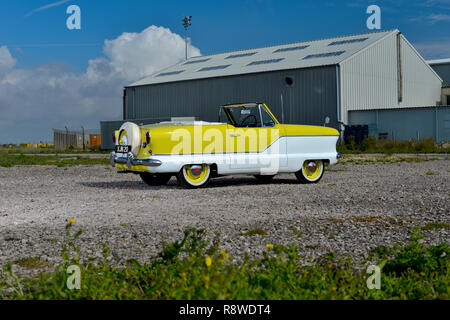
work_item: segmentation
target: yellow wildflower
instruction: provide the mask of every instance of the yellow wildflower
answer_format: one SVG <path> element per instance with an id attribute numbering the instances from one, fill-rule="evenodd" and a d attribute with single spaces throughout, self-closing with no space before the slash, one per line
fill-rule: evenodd
<path id="1" fill-rule="evenodd" d="M 224 265 L 226 264 L 226 261 L 223 259 L 219 259 L 218 262 Z"/>
<path id="2" fill-rule="evenodd" d="M 273 249 L 273 244 L 266 244 L 266 247 L 269 249 Z"/>
<path id="3" fill-rule="evenodd" d="M 75 224 L 76 221 L 73 219 L 69 219 L 67 220 L 69 224 Z"/>
<path id="4" fill-rule="evenodd" d="M 212 263 L 212 260 L 209 256 L 205 258 L 205 263 L 207 267 L 210 267 Z"/>
<path id="5" fill-rule="evenodd" d="M 223 257 L 227 259 L 231 258 L 230 257 L 230 255 L 223 250 L 220 251 L 220 252 Z"/>

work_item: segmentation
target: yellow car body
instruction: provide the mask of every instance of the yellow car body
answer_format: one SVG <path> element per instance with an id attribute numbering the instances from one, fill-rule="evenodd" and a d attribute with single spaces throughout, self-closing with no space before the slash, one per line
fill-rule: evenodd
<path id="1" fill-rule="evenodd" d="M 182 179 L 192 180 L 192 175 L 198 174 L 186 167 L 195 166 L 199 176 L 205 173 L 202 169 L 204 165 L 213 170 L 213 175 L 241 174 L 250 174 L 258 176 L 272 176 L 279 173 L 297 173 L 303 170 L 304 164 L 310 161 L 317 161 L 309 167 L 320 168 L 322 176 L 324 163 L 335 164 L 339 156 L 335 149 L 339 131 L 329 127 L 281 124 L 265 104 L 237 104 L 220 107 L 228 121 L 215 123 L 199 121 L 176 121 L 140 126 L 127 122 L 114 134 L 116 148 L 111 154 L 111 164 L 118 169 L 136 172 L 155 177 L 159 174 L 167 176 L 183 174 Z M 313 180 L 305 182 L 317 182 Z"/>

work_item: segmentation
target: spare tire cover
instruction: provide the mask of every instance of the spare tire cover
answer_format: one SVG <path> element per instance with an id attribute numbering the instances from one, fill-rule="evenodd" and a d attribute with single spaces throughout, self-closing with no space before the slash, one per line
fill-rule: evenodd
<path id="1" fill-rule="evenodd" d="M 134 123 L 128 122 L 126 122 L 120 127 L 119 132 L 119 138 L 122 133 L 123 129 L 126 133 L 128 138 L 128 145 L 131 145 L 131 151 L 134 156 L 137 156 L 139 152 L 140 148 L 141 141 L 140 132 L 139 126 Z"/>

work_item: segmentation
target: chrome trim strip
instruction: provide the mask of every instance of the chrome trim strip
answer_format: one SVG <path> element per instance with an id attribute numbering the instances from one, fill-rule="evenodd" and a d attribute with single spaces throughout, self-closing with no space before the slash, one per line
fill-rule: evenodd
<path id="1" fill-rule="evenodd" d="M 114 151 L 110 153 L 110 161 L 112 166 L 115 167 L 115 164 L 125 164 L 130 169 L 134 166 L 141 166 L 156 167 L 161 166 L 162 162 L 160 160 L 152 159 L 141 159 L 135 158 L 133 154 L 132 153 L 128 153 L 126 157 L 118 157 Z"/>

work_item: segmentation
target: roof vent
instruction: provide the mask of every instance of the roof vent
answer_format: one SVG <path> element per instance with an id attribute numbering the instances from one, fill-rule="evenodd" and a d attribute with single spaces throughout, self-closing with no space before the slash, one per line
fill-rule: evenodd
<path id="1" fill-rule="evenodd" d="M 354 43 L 361 42 L 363 42 L 369 38 L 367 37 L 364 38 L 350 39 L 338 41 L 331 42 L 328 46 L 338 45 Z"/>
<path id="2" fill-rule="evenodd" d="M 206 62 L 210 60 L 210 58 L 205 59 L 193 60 L 185 62 L 183 65 L 194 64 L 199 63 Z"/>
<path id="3" fill-rule="evenodd" d="M 232 65 L 221 65 L 217 66 L 205 67 L 197 71 L 198 72 L 209 71 L 223 69 L 227 68 Z"/>
<path id="4" fill-rule="evenodd" d="M 285 48 L 281 48 L 274 51 L 272 52 L 274 53 L 285 52 L 301 50 L 305 49 L 309 47 L 309 45 L 305 45 L 301 46 L 291 47 Z"/>
<path id="5" fill-rule="evenodd" d="M 255 55 L 257 52 L 249 52 L 251 53 L 247 53 L 235 54 L 227 56 L 225 59 L 231 59 L 244 57 L 251 56 Z"/>
<path id="6" fill-rule="evenodd" d="M 179 71 L 167 72 L 158 74 L 157 77 L 167 76 L 180 74 L 181 73 L 185 71 L 186 70 L 181 70 Z"/>
<path id="7" fill-rule="evenodd" d="M 273 59 L 265 60 L 255 61 L 248 64 L 247 65 L 247 66 L 260 65 L 265 64 L 276 63 L 281 61 L 285 59 L 284 58 L 280 58 L 278 59 Z"/>
<path id="8" fill-rule="evenodd" d="M 316 54 L 312 54 L 307 56 L 303 58 L 303 60 L 315 58 L 322 58 L 327 57 L 338 56 L 344 53 L 346 51 L 338 51 L 336 52 L 332 52 Z"/>

